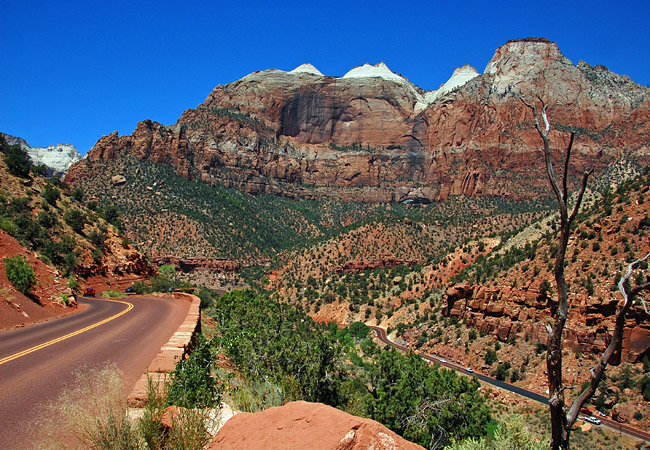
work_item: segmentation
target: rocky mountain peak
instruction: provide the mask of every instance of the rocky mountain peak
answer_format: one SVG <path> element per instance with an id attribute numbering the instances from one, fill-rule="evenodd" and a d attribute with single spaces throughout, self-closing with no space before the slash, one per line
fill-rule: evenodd
<path id="1" fill-rule="evenodd" d="M 361 66 L 357 66 L 346 73 L 342 78 L 346 79 L 355 78 L 381 78 L 385 80 L 393 81 L 404 84 L 409 83 L 406 79 L 396 74 L 390 70 L 384 62 L 373 65 L 367 63 Z"/>
<path id="2" fill-rule="evenodd" d="M 217 86 L 202 105 L 184 112 L 176 125 L 169 126 L 143 121 L 131 136 L 110 136 L 99 141 L 89 155 L 90 161 L 110 159 L 125 150 L 133 156 L 175 166 L 178 173 L 189 178 L 222 182 L 254 194 L 265 192 L 304 198 L 334 198 L 385 203 L 403 201 L 416 186 L 424 186 L 418 197 L 433 201 L 455 194 L 530 197 L 548 188 L 543 170 L 529 171 L 538 158 L 539 137 L 531 124 L 531 113 L 518 97 L 533 99 L 539 95 L 549 104 L 552 122 L 559 127 L 584 130 L 579 137 L 574 164 L 577 171 L 589 164 L 602 169 L 621 157 L 639 161 L 648 159 L 647 141 L 649 98 L 645 89 L 601 66 L 575 65 L 560 52 L 556 44 L 540 37 L 509 41 L 499 48 L 481 76 L 470 66 L 458 67 L 448 81 L 431 94 L 421 90 L 382 63 L 357 66 L 341 77 L 323 76 L 312 65 L 303 65 L 291 72 L 273 69 L 253 73 L 233 83 Z M 506 183 L 501 174 L 503 170 L 513 174 Z"/>
<path id="3" fill-rule="evenodd" d="M 475 77 L 479 76 L 478 71 L 471 65 L 466 64 L 461 67 L 457 67 L 448 81 L 441 85 L 440 88 L 434 91 L 427 92 L 424 96 L 424 101 L 425 105 L 433 103 L 436 99 L 453 90 L 462 86 Z"/>
<path id="4" fill-rule="evenodd" d="M 507 75 L 517 73 L 535 68 L 540 68 L 548 66 L 555 63 L 566 64 L 572 64 L 570 60 L 563 55 L 556 44 L 544 38 L 527 38 L 508 41 L 507 43 L 497 49 L 493 57 L 486 67 L 484 74 L 495 75 Z"/>
<path id="5" fill-rule="evenodd" d="M 575 67 L 570 60 L 563 55 L 556 44 L 544 38 L 526 38 L 509 41 L 497 49 L 493 57 L 486 67 L 483 75 L 493 76 L 495 91 L 499 93 L 510 92 L 514 86 L 522 81 L 536 85 L 548 85 L 547 77 L 562 74 L 561 78 L 574 79 L 574 75 L 566 72 L 571 72 Z M 564 84 L 558 78 L 553 84 L 558 85 Z"/>
<path id="6" fill-rule="evenodd" d="M 299 66 L 293 70 L 288 73 L 300 74 L 304 73 L 314 75 L 320 76 L 324 76 L 316 67 L 309 63 L 306 63 Z"/>
<path id="7" fill-rule="evenodd" d="M 71 165 L 81 160 L 83 157 L 72 144 L 63 144 L 49 145 L 47 148 L 43 147 L 31 147 L 24 139 L 1 133 L 0 133 L 10 145 L 19 144 L 23 149 L 27 151 L 30 158 L 35 165 L 45 165 L 48 169 L 48 174 L 60 175 L 64 173 Z"/>

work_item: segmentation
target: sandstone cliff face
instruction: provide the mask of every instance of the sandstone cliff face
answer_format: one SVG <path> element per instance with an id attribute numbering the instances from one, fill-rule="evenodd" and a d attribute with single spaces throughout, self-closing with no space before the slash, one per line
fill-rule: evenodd
<path id="1" fill-rule="evenodd" d="M 548 340 L 546 324 L 552 321 L 551 310 L 553 306 L 548 294 L 535 289 L 521 289 L 506 287 L 490 287 L 460 284 L 449 288 L 443 296 L 442 314 L 447 317 L 457 317 L 466 321 L 468 326 L 495 336 L 503 343 L 510 338 L 528 338 L 546 345 Z M 600 355 L 608 345 L 613 327 L 618 301 L 616 297 L 601 301 L 582 293 L 570 295 L 569 300 L 571 307 L 564 338 L 567 346 L 575 353 L 592 353 Z M 623 362 L 637 363 L 646 355 L 650 354 L 650 327 L 646 322 L 641 306 L 637 306 L 628 317 L 621 347 L 610 362 L 616 364 Z"/>
<path id="2" fill-rule="evenodd" d="M 548 111 L 553 127 L 564 132 L 552 132 L 552 142 L 558 153 L 565 148 L 569 129 L 578 132 L 572 169 L 575 173 L 589 164 L 601 169 L 622 159 L 647 162 L 650 131 L 650 90 L 601 66 L 573 65 L 553 43 L 541 38 L 510 41 L 498 49 L 482 75 L 475 76 L 471 68 L 463 68 L 449 81 L 450 85 L 428 94 L 382 66 L 355 69 L 341 78 L 323 76 L 315 69 L 286 72 L 275 70 L 256 72 L 230 84 L 216 87 L 201 106 L 184 112 L 176 124 L 168 127 L 148 120 L 140 123 L 132 135 L 120 137 L 115 133 L 100 139 L 88 155 L 89 161 L 113 158 L 122 151 L 173 166 L 181 175 L 210 183 L 221 182 L 254 194 L 263 192 L 308 198 L 337 197 L 349 201 L 394 202 L 415 199 L 438 200 L 454 194 L 530 197 L 547 188 L 542 168 L 539 136 L 532 126 L 532 114 L 519 97 L 532 101 L 539 94 L 550 106 Z M 83 176 L 88 164 L 81 163 L 71 169 L 68 180 Z"/>

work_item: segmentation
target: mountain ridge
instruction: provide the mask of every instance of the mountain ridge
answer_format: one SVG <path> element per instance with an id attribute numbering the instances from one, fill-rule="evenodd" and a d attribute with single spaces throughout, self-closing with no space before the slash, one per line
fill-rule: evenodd
<path id="1" fill-rule="evenodd" d="M 611 165 L 633 161 L 642 166 L 649 159 L 648 138 L 650 134 L 650 90 L 599 66 L 573 65 L 552 42 L 543 39 L 510 41 L 497 49 L 484 74 L 472 77 L 437 97 L 430 105 L 422 107 L 423 92 L 409 82 L 399 83 L 379 77 L 339 78 L 273 70 L 255 72 L 230 84 L 216 86 L 202 105 L 184 112 L 175 125 L 165 126 L 153 121 L 141 121 L 132 135 L 120 136 L 115 133 L 101 138 L 88 154 L 88 161 L 110 159 L 123 152 L 175 167 L 176 172 L 189 179 L 213 183 L 217 181 L 252 194 L 266 193 L 301 198 L 336 198 L 340 200 L 389 203 L 418 198 L 430 202 L 456 195 L 489 195 L 531 198 L 545 190 L 546 180 L 539 150 L 539 137 L 533 127 L 531 113 L 519 98 L 541 96 L 548 102 L 551 122 L 557 131 L 574 131 L 578 133 L 571 172 L 575 174 L 592 164 L 598 173 Z M 72 167 L 70 181 L 85 175 L 90 165 L 82 162 Z M 569 134 L 553 134 L 554 146 L 559 152 Z M 367 65 L 366 70 L 385 72 L 388 68 Z"/>

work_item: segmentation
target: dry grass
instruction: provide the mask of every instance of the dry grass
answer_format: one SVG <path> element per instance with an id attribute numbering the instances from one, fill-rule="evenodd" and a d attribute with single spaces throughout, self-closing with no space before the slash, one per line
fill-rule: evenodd
<path id="1" fill-rule="evenodd" d="M 78 370 L 70 388 L 64 391 L 56 402 L 48 406 L 37 435 L 45 435 L 45 440 L 39 448 L 46 449 L 123 449 L 138 448 L 138 441 L 135 437 L 135 426 L 127 416 L 126 395 L 123 389 L 121 373 L 114 365 L 108 365 L 100 369 Z"/>
<path id="2" fill-rule="evenodd" d="M 128 410 L 120 371 L 114 366 L 108 365 L 101 369 L 91 369 L 78 372 L 72 384 L 73 388 L 66 390 L 55 403 L 49 405 L 43 418 L 34 431 L 34 436 L 43 436 L 42 442 L 36 443 L 35 448 L 47 450 L 79 449 L 110 450 L 152 449 L 159 450 L 194 450 L 203 448 L 213 439 L 207 430 L 214 429 L 215 415 L 213 411 L 194 410 L 179 408 L 171 410 L 167 409 L 167 394 L 165 386 L 150 382 L 145 408 L 139 418 Z M 169 426 L 164 426 L 161 422 L 166 422 Z"/>

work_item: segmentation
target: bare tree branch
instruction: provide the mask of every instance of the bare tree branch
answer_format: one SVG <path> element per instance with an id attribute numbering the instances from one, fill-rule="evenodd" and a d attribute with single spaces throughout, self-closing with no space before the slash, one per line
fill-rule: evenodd
<path id="1" fill-rule="evenodd" d="M 572 214 L 569 218 L 569 222 L 573 222 L 578 212 L 580 206 L 587 186 L 587 182 L 589 177 L 593 172 L 593 167 L 583 173 L 583 176 L 580 190 L 577 197 Z"/>
<path id="2" fill-rule="evenodd" d="M 622 340 L 626 317 L 633 304 L 635 296 L 642 291 L 650 289 L 650 282 L 639 285 L 632 289 L 629 293 L 626 291 L 625 284 L 638 264 L 650 257 L 650 252 L 645 257 L 637 260 L 628 265 L 627 273 L 620 279 L 618 284 L 619 290 L 624 300 L 623 306 L 617 314 L 614 332 L 611 341 L 595 366 L 590 369 L 591 375 L 588 386 L 579 395 L 574 402 L 567 414 L 567 426 L 570 428 L 575 422 L 583 405 L 592 397 L 596 390 L 608 363 L 614 353 Z"/>
<path id="3" fill-rule="evenodd" d="M 564 169 L 562 183 L 563 192 L 563 196 L 565 200 L 568 198 L 568 181 L 567 183 L 568 175 L 569 164 L 575 133 L 571 131 L 570 140 L 566 152 L 564 163 Z"/>
<path id="4" fill-rule="evenodd" d="M 549 140 L 550 124 L 546 112 L 547 106 L 542 99 L 538 95 L 538 98 L 542 104 L 542 110 L 541 115 L 545 126 L 543 131 L 538 120 L 538 110 L 536 106 L 527 102 L 521 97 L 519 97 L 523 103 L 533 111 L 535 126 L 543 141 L 544 145 L 544 149 L 543 149 L 546 166 L 547 175 L 555 195 L 560 205 L 560 210 L 561 216 L 566 216 L 567 212 L 566 205 L 566 200 L 558 186 L 554 171 L 550 149 L 550 138 Z"/>

